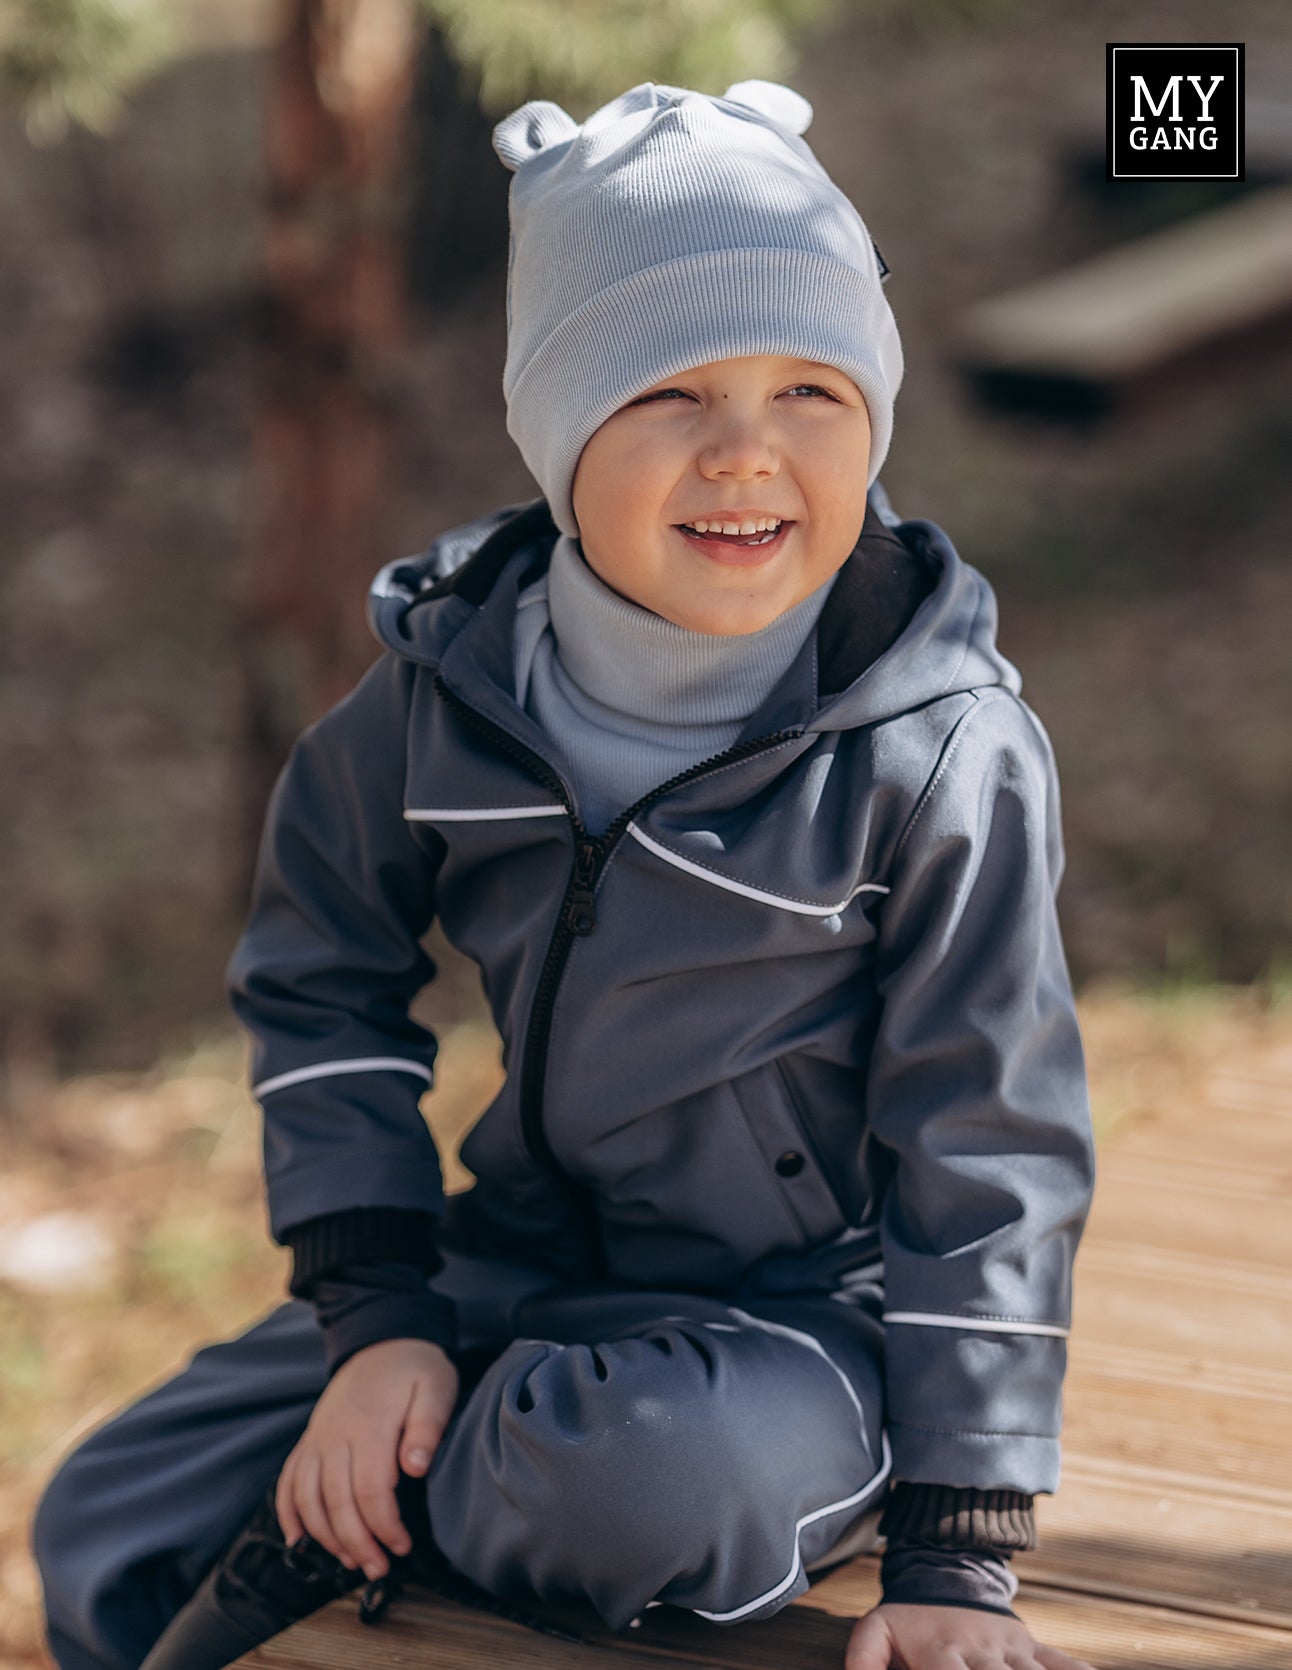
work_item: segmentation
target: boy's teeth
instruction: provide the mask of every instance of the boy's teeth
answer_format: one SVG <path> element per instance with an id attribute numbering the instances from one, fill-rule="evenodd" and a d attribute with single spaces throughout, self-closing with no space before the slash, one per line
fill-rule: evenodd
<path id="1" fill-rule="evenodd" d="M 729 535 L 748 535 L 753 533 L 778 529 L 781 523 L 781 518 L 764 517 L 739 523 L 701 520 L 687 525 L 699 532 L 719 532 Z"/>

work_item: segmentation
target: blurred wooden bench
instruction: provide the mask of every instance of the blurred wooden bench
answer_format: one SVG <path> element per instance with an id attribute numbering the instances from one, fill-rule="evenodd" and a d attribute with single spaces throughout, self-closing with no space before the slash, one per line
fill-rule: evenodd
<path id="1" fill-rule="evenodd" d="M 1292 188 L 1284 186 L 1248 192 L 1233 202 L 1125 244 L 1045 278 L 972 305 L 959 318 L 952 349 L 954 361 L 981 401 L 996 408 L 1064 419 L 1091 420 L 1135 406 L 1158 403 L 1173 390 L 1206 378 L 1226 384 L 1245 360 L 1270 353 L 1287 354 L 1292 367 Z"/>
<path id="2" fill-rule="evenodd" d="M 1257 1061 L 1220 1064 L 1196 1105 L 1131 1116 L 1103 1143 L 1096 1206 L 1078 1264 L 1076 1320 L 1066 1392 L 1064 1481 L 1056 1497 L 1040 1499 L 1041 1549 L 1017 1561 L 1023 1583 L 1017 1608 L 1041 1641 L 1109 1670 L 1292 1670 L 1292 1050 Z M 648 1609 L 639 1628 L 611 1637 L 590 1612 L 545 1612 L 586 1639 L 580 1646 L 414 1590 L 404 1591 L 376 1629 L 360 1624 L 354 1597 L 338 1602 L 239 1661 L 253 1670 L 549 1670 L 569 1666 L 598 1670 L 841 1670 L 850 1624 L 878 1599 L 876 1559 L 867 1556 L 835 1569 L 772 1619 L 725 1629 L 668 1606 Z"/>

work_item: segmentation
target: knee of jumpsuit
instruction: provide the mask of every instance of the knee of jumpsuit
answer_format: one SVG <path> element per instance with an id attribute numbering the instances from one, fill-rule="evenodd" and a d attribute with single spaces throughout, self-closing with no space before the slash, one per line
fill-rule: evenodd
<path id="1" fill-rule="evenodd" d="M 865 1411 L 847 1378 L 810 1335 L 746 1318 L 738 1325 L 669 1318 L 600 1344 L 516 1339 L 496 1359 L 444 1436 L 427 1478 L 434 1540 L 458 1570 L 505 1600 L 555 1603 L 588 1600 L 611 1630 L 622 1630 L 651 1603 L 681 1605 L 723 1624 L 769 1615 L 808 1589 L 803 1565 L 831 1547 L 883 1489 L 879 1411 Z"/>
<path id="2" fill-rule="evenodd" d="M 266 1491 L 301 1432 L 327 1378 L 322 1336 L 309 1306 L 291 1300 L 237 1338 L 199 1349 L 180 1372 L 117 1413 L 66 1456 L 47 1485 L 32 1521 L 31 1548 L 43 1586 L 48 1642 L 58 1670 L 134 1670 Z"/>

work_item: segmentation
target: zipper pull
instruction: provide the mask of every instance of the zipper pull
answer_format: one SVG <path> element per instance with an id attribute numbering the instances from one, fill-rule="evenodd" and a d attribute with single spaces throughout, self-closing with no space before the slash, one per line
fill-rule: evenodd
<path id="1" fill-rule="evenodd" d="M 596 919 L 593 889 L 596 872 L 597 846 L 591 842 L 581 842 L 576 846 L 573 882 L 565 910 L 565 925 L 579 937 L 585 937 L 593 932 L 596 926 Z"/>

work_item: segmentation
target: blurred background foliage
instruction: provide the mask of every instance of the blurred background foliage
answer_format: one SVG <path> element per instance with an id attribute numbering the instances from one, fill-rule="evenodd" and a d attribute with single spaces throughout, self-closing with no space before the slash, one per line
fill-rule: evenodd
<path id="1" fill-rule="evenodd" d="M 513 6 L 502 0 L 481 6 L 470 0 L 421 0 L 425 10 L 442 27 L 455 60 L 478 76 L 480 104 L 497 117 L 530 97 L 548 97 L 583 116 L 617 91 L 643 80 L 722 91 L 712 84 L 733 66 L 740 66 L 727 80 L 758 74 L 774 80 L 791 71 L 796 60 L 795 37 L 822 24 L 836 11 L 840 0 L 699 0 L 662 0 L 653 6 L 637 0 L 573 0 L 525 0 Z"/>
<path id="2" fill-rule="evenodd" d="M 499 116 L 527 98 L 541 96 L 589 110 L 623 88 L 644 79 L 720 92 L 719 83 L 755 76 L 776 81 L 794 72 L 802 38 L 837 19 L 847 0 L 578 0 L 415 0 L 427 21 L 440 27 L 457 64 L 476 75 L 481 108 Z M 192 9 L 163 4 L 163 0 L 6 0 L 0 11 L 0 89 L 21 108 L 29 137 L 37 143 L 61 139 L 73 122 L 104 135 L 122 118 L 129 93 L 187 49 Z M 1005 18 L 1023 0 L 855 0 L 850 8 L 925 36 Z"/>
<path id="3" fill-rule="evenodd" d="M 178 46 L 173 13 L 152 0 L 11 0 L 0 11 L 0 86 L 6 98 L 20 108 L 29 138 L 36 144 L 61 140 L 75 123 L 102 135 L 111 131 L 125 115 L 129 93 L 173 58 Z"/>

